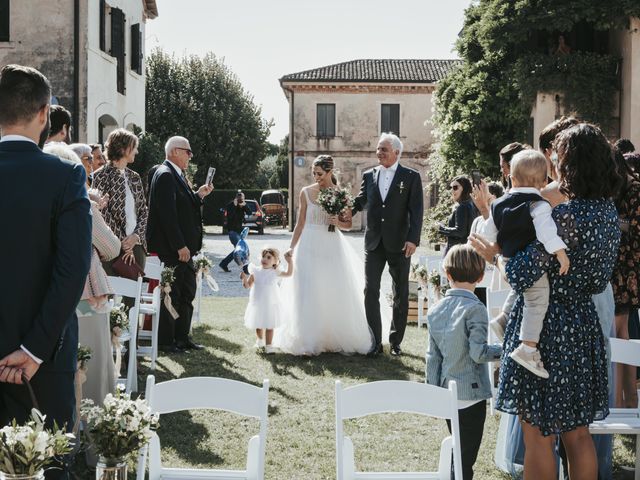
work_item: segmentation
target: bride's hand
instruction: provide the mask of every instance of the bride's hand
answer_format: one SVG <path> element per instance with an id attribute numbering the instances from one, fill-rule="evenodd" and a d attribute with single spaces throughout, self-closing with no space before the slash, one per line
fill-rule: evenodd
<path id="1" fill-rule="evenodd" d="M 335 215 L 331 215 L 330 217 L 329 215 L 329 222 L 331 225 L 338 226 L 339 224 L 339 217 Z"/>

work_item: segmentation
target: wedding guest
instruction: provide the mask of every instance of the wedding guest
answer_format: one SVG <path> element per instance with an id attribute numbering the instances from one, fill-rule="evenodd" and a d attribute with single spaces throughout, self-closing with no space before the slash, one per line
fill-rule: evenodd
<path id="1" fill-rule="evenodd" d="M 49 131 L 49 106 L 51 87 L 46 77 L 33 68 L 16 65 L 5 65 L 0 72 L 0 126 L 3 136 L 0 140 L 0 218 L 8 226 L 0 237 L 0 262 L 4 273 L 0 278 L 0 412 L 0 425 L 8 425 L 14 417 L 20 425 L 30 418 L 33 401 L 22 381 L 28 379 L 49 428 L 55 423 L 70 430 L 74 424 L 75 400 L 74 380 L 78 339 L 76 308 L 82 294 L 91 261 L 91 226 L 90 203 L 85 189 L 86 177 L 83 167 L 41 152 L 38 142 L 44 143 Z M 48 480 L 66 476 L 63 470 L 48 470 L 45 475 Z M 29 179 L 29 188 L 25 188 L 24 179 Z"/>
<path id="2" fill-rule="evenodd" d="M 193 342 L 189 337 L 193 308 L 192 304 L 196 290 L 196 274 L 193 258 L 202 247 L 203 233 L 201 211 L 204 199 L 214 188 L 210 185 L 203 185 L 195 193 L 191 188 L 184 174 L 193 155 L 189 142 L 186 138 L 176 136 L 169 139 L 165 146 L 166 160 L 157 169 L 152 180 L 149 198 L 149 219 L 146 237 L 150 250 L 156 253 L 165 266 L 175 267 L 174 275 L 175 279 L 170 293 L 172 305 L 178 315 L 175 319 L 162 303 L 161 307 L 158 338 L 159 344 L 162 350 L 171 353 L 178 353 L 191 349 L 200 350 L 204 347 Z"/>
<path id="3" fill-rule="evenodd" d="M 480 213 L 480 215 L 474 219 L 471 227 L 470 234 L 477 233 L 481 233 L 484 220 L 489 219 L 490 207 L 493 202 L 504 195 L 504 187 L 497 182 L 491 182 L 487 184 L 483 179 L 479 185 L 473 185 L 473 192 L 471 197 L 474 204 Z"/>
<path id="4" fill-rule="evenodd" d="M 87 364 L 88 370 L 87 379 L 82 388 L 83 398 L 90 398 L 97 404 L 101 404 L 107 394 L 115 391 L 116 372 L 112 352 L 108 296 L 114 294 L 102 265 L 102 261 L 110 261 L 119 255 L 121 246 L 119 239 L 110 229 L 101 215 L 100 206 L 104 204 L 97 190 L 89 190 L 89 197 L 91 201 L 92 223 L 92 248 L 91 267 L 85 282 L 84 290 L 77 308 L 79 341 L 84 346 L 89 348 L 93 354 Z M 49 144 L 43 148 L 45 152 L 74 163 L 80 163 L 78 156 L 69 148 L 55 144 Z"/>
<path id="5" fill-rule="evenodd" d="M 71 144 L 71 121 L 72 121 L 70 112 L 61 105 L 52 105 L 50 108 L 50 131 L 46 143 L 54 142 L 67 144 Z"/>
<path id="6" fill-rule="evenodd" d="M 101 170 L 95 173 L 93 187 L 109 197 L 108 204 L 102 212 L 107 223 L 111 229 L 120 239 L 123 251 L 122 258 L 127 264 L 136 263 L 143 271 L 146 263 L 146 231 L 148 212 L 142 181 L 139 174 L 127 167 L 132 164 L 138 151 L 138 137 L 125 129 L 116 129 L 110 133 L 105 144 L 108 162 Z M 105 262 L 104 267 L 108 275 L 119 276 L 112 266 L 114 262 Z"/>
<path id="7" fill-rule="evenodd" d="M 250 288 L 250 298 L 245 312 L 244 323 L 247 328 L 255 329 L 257 339 L 255 346 L 258 350 L 264 347 L 266 354 L 274 353 L 272 342 L 274 329 L 278 326 L 281 316 L 281 301 L 278 283 L 279 278 L 290 277 L 293 272 L 292 252 L 288 250 L 284 256 L 288 266 L 287 272 L 279 270 L 280 258 L 280 252 L 274 248 L 264 248 L 261 253 L 261 265 L 257 266 L 251 263 L 248 266 L 249 275 L 242 272 L 241 277 L 244 288 Z"/>
<path id="8" fill-rule="evenodd" d="M 501 149 L 499 153 L 500 163 L 500 167 L 503 179 L 503 186 L 507 189 L 511 189 L 510 166 L 510 162 L 514 155 L 523 150 L 530 147 L 529 146 L 518 142 L 514 142 L 507 145 Z"/>
<path id="9" fill-rule="evenodd" d="M 93 174 L 93 156 L 91 152 L 91 148 L 89 145 L 80 143 L 75 143 L 68 146 L 79 158 L 87 174 L 87 188 L 91 187 Z"/>
<path id="10" fill-rule="evenodd" d="M 245 195 L 240 191 L 238 191 L 233 201 L 228 204 L 225 209 L 226 222 L 229 239 L 234 248 L 240 239 L 240 235 L 242 231 L 245 215 L 251 215 L 251 211 L 245 201 Z M 232 250 L 227 257 L 222 260 L 219 265 L 222 270 L 226 272 L 230 272 L 228 266 L 233 259 L 233 255 L 234 251 Z"/>
<path id="11" fill-rule="evenodd" d="M 621 232 L 621 240 L 612 280 L 615 302 L 615 314 L 616 338 L 629 339 L 629 315 L 631 310 L 640 307 L 640 297 L 638 271 L 638 266 L 640 262 L 640 179 L 636 173 L 631 170 L 619 149 L 615 148 L 615 159 L 618 170 L 623 178 L 623 185 L 615 199 L 616 206 L 618 213 Z M 638 404 L 636 385 L 636 367 L 618 363 L 616 375 L 616 390 L 615 407 L 635 408 Z"/>
<path id="12" fill-rule="evenodd" d="M 638 152 L 634 152 L 625 154 L 624 155 L 625 160 L 630 168 L 635 172 L 639 172 L 640 174 L 640 153 Z"/>
<path id="13" fill-rule="evenodd" d="M 439 226 L 439 233 L 443 235 L 447 238 L 447 245 L 445 251 L 445 256 L 447 251 L 455 245 L 466 243 L 470 232 L 472 223 L 479 213 L 471 199 L 472 187 L 471 181 L 465 176 L 458 176 L 451 181 L 450 186 L 453 200 L 456 204 L 446 226 L 442 225 Z"/>
<path id="14" fill-rule="evenodd" d="M 570 199 L 553 210 L 554 218 L 559 226 L 558 232 L 568 246 L 571 268 L 566 276 L 560 276 L 557 262 L 538 242 L 530 244 L 527 249 L 516 254 L 505 266 L 509 281 L 519 295 L 505 332 L 505 353 L 501 370 L 496 407 L 501 411 L 520 416 L 526 446 L 524 464 L 525 478 L 556 479 L 554 452 L 555 437 L 559 434 L 566 449 L 571 478 L 597 478 L 596 452 L 588 428 L 588 424 L 608 416 L 608 369 L 604 337 L 593 304 L 592 295 L 606 288 L 612 273 L 620 235 L 615 207 L 609 199 L 617 192 L 621 180 L 613 165 L 611 148 L 606 138 L 597 127 L 587 124 L 579 124 L 561 132 L 553 143 L 558 155 L 557 170 L 561 192 Z M 518 334 L 522 317 L 522 293 L 544 273 L 549 275 L 551 289 L 549 306 L 540 337 L 539 349 L 547 360 L 549 379 L 543 380 L 522 369 L 508 356 L 519 344 Z M 492 260 L 499 249 L 479 236 L 474 236 L 470 241 L 484 258 Z"/>
<path id="15" fill-rule="evenodd" d="M 429 336 L 429 346 L 426 355 L 426 383 L 447 388 L 449 381 L 455 381 L 458 386 L 458 410 L 463 477 L 464 480 L 473 479 L 473 469 L 481 443 L 486 414 L 486 400 L 492 396 L 488 372 L 485 363 L 499 360 L 502 353 L 501 345 L 487 345 L 487 330 L 488 324 L 486 308 L 474 294 L 474 290 L 483 277 L 485 269 L 485 260 L 469 245 L 456 245 L 449 250 L 444 259 L 444 269 L 451 286 L 442 300 L 429 310 L 427 317 Z M 451 433 L 451 424 L 447 419 L 447 425 Z M 453 476 L 453 464 L 451 471 Z"/>
<path id="16" fill-rule="evenodd" d="M 91 149 L 91 153 L 93 157 L 93 164 L 94 172 L 101 168 L 106 164 L 106 161 L 103 153 L 101 144 L 90 144 Z"/>
<path id="17" fill-rule="evenodd" d="M 635 151 L 635 147 L 631 140 L 626 138 L 621 138 L 616 141 L 614 145 L 623 155 L 634 152 Z"/>
<path id="18" fill-rule="evenodd" d="M 559 133 L 573 126 L 578 124 L 578 120 L 573 117 L 563 117 L 546 126 L 539 135 L 539 149 L 544 155 L 547 161 L 548 175 L 548 185 L 541 190 L 542 195 L 553 207 L 566 201 L 566 197 L 560 190 L 557 178 L 556 166 L 557 156 L 554 151 L 553 143 Z"/>

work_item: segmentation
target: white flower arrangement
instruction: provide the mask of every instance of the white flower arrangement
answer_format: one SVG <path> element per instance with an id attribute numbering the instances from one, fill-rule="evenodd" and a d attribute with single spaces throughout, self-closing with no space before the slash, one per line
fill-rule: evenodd
<path id="1" fill-rule="evenodd" d="M 45 417 L 38 410 L 33 409 L 31 413 L 32 420 L 23 425 L 18 425 L 14 418 L 12 423 L 0 429 L 0 472 L 7 474 L 31 476 L 36 475 L 41 472 L 58 458 L 72 451 L 70 444 L 74 438 L 73 434 L 66 433 L 55 425 L 53 431 L 44 428 Z"/>
<path id="2" fill-rule="evenodd" d="M 152 431 L 156 430 L 158 426 L 158 416 L 151 412 L 146 400 L 140 398 L 133 400 L 119 387 L 115 394 L 108 394 L 105 398 L 102 406 L 95 406 L 91 400 L 82 400 L 81 414 L 86 418 L 90 435 L 90 440 L 99 455 L 108 459 L 116 459 L 125 458 L 135 454 L 150 440 Z"/>

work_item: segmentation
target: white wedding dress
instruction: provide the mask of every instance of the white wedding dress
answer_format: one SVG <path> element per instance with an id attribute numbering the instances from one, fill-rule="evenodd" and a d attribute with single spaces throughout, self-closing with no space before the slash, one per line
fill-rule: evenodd
<path id="1" fill-rule="evenodd" d="M 312 202 L 305 189 L 307 204 L 305 224 L 294 253 L 294 272 L 292 277 L 283 279 L 281 291 L 283 317 L 279 327 L 275 329 L 273 344 L 284 352 L 296 355 L 315 355 L 325 352 L 358 353 L 365 355 L 373 346 L 373 337 L 366 320 L 364 305 L 364 265 L 357 253 L 337 227 L 335 232 L 328 232 L 328 216 L 320 206 Z"/>

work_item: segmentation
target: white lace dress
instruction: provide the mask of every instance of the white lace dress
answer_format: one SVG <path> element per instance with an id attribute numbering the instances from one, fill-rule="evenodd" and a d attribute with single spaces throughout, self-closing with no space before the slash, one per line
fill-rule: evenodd
<path id="1" fill-rule="evenodd" d="M 294 252 L 294 273 L 292 277 L 284 279 L 281 286 L 282 310 L 283 314 L 281 324 L 275 331 L 273 344 L 285 352 L 297 355 L 316 355 L 324 352 L 367 353 L 372 345 L 373 337 L 366 320 L 364 305 L 364 264 L 338 228 L 333 232 L 328 231 L 328 215 L 316 204 L 312 202 L 305 189 L 307 208 L 304 228 Z"/>

